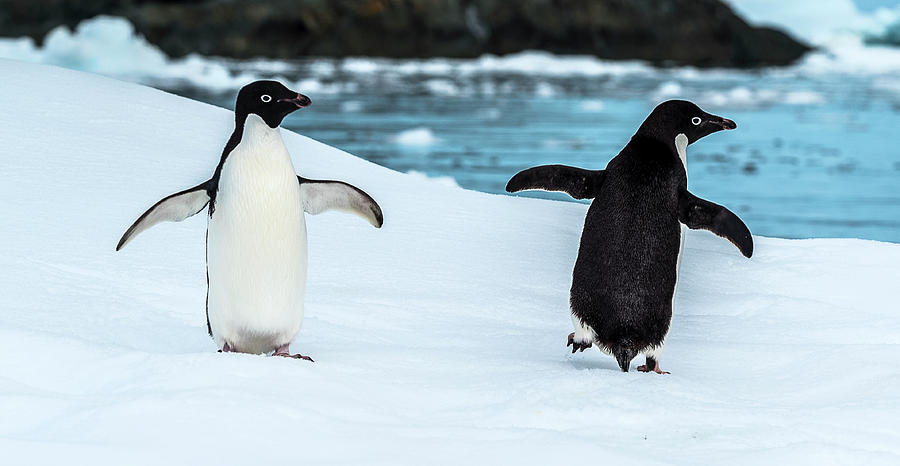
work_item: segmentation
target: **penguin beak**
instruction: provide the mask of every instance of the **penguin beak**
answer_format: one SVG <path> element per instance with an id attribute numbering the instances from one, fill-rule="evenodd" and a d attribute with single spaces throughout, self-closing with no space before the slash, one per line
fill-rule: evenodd
<path id="1" fill-rule="evenodd" d="M 729 119 L 719 117 L 715 117 L 717 118 L 711 119 L 710 123 L 715 125 L 719 127 L 723 130 L 731 130 L 736 129 L 737 126 L 735 122 Z"/>
<path id="2" fill-rule="evenodd" d="M 311 104 L 311 100 L 306 96 L 298 93 L 296 97 L 279 99 L 278 102 L 286 102 L 294 104 L 298 109 L 307 107 Z"/>

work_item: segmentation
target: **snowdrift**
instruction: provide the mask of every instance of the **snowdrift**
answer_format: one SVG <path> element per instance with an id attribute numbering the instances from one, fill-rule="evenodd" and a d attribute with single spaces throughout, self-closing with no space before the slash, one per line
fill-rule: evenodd
<path id="1" fill-rule="evenodd" d="M 670 376 L 619 372 L 613 359 L 594 351 L 571 356 L 564 345 L 571 326 L 567 310 L 568 288 L 586 205 L 482 194 L 391 171 L 299 135 L 283 131 L 298 171 L 305 177 L 343 179 L 371 193 L 385 210 L 385 228 L 377 231 L 355 217 L 336 213 L 309 217 L 310 267 L 305 324 L 292 349 L 311 355 L 317 363 L 247 355 L 217 354 L 205 328 L 204 215 L 154 227 L 116 254 L 116 240 L 137 215 L 161 197 L 207 179 L 234 124 L 231 112 L 144 87 L 53 67 L 2 61 L 0 197 L 0 269 L 0 449 L 4 464 L 575 464 L 587 461 L 605 464 L 896 464 L 900 459 L 900 336 L 900 245 L 857 240 L 824 239 L 795 241 L 757 237 L 755 256 L 746 261 L 728 242 L 705 232 L 689 231 L 672 328 L 662 363 Z"/>

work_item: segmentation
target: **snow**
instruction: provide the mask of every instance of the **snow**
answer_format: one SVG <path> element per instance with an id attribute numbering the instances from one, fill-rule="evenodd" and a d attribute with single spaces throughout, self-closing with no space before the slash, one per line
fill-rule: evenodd
<path id="1" fill-rule="evenodd" d="M 451 176 L 440 176 L 430 177 L 425 173 L 420 171 L 414 170 L 410 170 L 405 173 L 413 178 L 422 179 L 426 179 L 432 182 L 440 184 L 444 186 L 458 188 L 460 187 L 456 180 Z"/>
<path id="2" fill-rule="evenodd" d="M 900 460 L 900 319 L 897 312 L 900 245 L 848 239 L 787 240 L 757 237 L 754 257 L 746 261 L 729 242 L 697 230 L 688 234 L 672 329 L 661 363 L 671 376 L 618 371 L 614 360 L 594 350 L 573 356 L 566 352 L 568 289 L 586 205 L 482 194 L 391 171 L 299 135 L 282 131 L 297 168 L 304 177 L 342 179 L 368 191 L 384 207 L 385 226 L 379 231 L 355 217 L 335 212 L 308 218 L 310 251 L 306 322 L 292 349 L 311 355 L 317 363 L 259 356 L 216 353 L 205 324 L 204 216 L 155 226 L 117 253 L 113 250 L 121 232 L 147 207 L 165 195 L 201 182 L 211 174 L 234 122 L 231 112 L 136 85 L 48 66 L 0 60 L 3 150 L 0 260 L 0 438 L 4 464 L 557 464 L 595 458 L 606 464 L 897 464 Z"/>

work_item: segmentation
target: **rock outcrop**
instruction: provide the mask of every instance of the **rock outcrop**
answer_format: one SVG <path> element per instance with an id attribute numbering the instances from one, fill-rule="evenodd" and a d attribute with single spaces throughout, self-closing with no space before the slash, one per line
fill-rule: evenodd
<path id="1" fill-rule="evenodd" d="M 0 36 L 30 36 L 40 41 L 51 28 L 63 23 L 72 27 L 82 20 L 101 14 L 124 16 L 134 23 L 138 31 L 172 57 L 193 53 L 241 58 L 257 57 L 294 58 L 307 56 L 458 57 L 474 57 L 484 54 L 506 54 L 531 49 L 544 50 L 561 54 L 588 54 L 610 59 L 639 59 L 662 65 L 745 67 L 790 64 L 810 48 L 775 29 L 750 26 L 720 0 L 256 0 L 252 1 L 206 0 L 104 0 L 88 1 L 66 0 L 0 0 Z"/>

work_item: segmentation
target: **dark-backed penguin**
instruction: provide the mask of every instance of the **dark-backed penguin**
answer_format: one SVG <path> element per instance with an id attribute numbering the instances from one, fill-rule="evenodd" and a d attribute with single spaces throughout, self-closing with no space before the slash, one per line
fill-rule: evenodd
<path id="1" fill-rule="evenodd" d="M 662 373 L 659 362 L 670 324 L 684 237 L 681 224 L 693 229 L 705 229 L 729 240 L 748 258 L 752 256 L 753 244 L 750 231 L 736 215 L 726 208 L 695 196 L 687 190 L 686 149 L 688 145 L 714 132 L 737 128 L 733 121 L 707 113 L 689 101 L 672 100 L 658 105 L 642 124 L 622 151 L 610 161 L 605 170 L 589 170 L 559 165 L 539 166 L 519 172 L 507 184 L 507 192 L 538 189 L 564 192 L 577 199 L 593 199 L 586 216 L 570 289 L 570 306 L 574 329 L 567 341 L 573 352 L 591 347 L 595 342 L 599 348 L 615 357 L 621 370 L 627 372 L 633 358 L 642 352 L 647 360 L 638 370 Z"/>
<path id="2" fill-rule="evenodd" d="M 379 229 L 383 222 L 382 211 L 373 198 L 358 188 L 342 182 L 306 179 L 297 175 L 279 129 L 282 120 L 289 114 L 310 104 L 310 99 L 274 81 L 257 81 L 242 88 L 238 93 L 235 109 L 235 127 L 211 179 L 191 188 L 163 198 L 139 217 L 124 234 L 116 247 L 117 252 L 138 234 L 162 221 L 181 221 L 208 208 L 207 253 L 207 329 L 221 351 L 259 354 L 272 352 L 276 355 L 312 360 L 306 356 L 289 354 L 289 345 L 299 331 L 302 321 L 307 269 L 307 237 L 304 212 L 314 214 L 334 209 L 358 214 Z"/>

